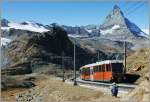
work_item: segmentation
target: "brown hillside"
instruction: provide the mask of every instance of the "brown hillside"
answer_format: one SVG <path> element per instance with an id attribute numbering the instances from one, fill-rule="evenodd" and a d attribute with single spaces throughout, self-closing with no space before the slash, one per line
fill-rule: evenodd
<path id="1" fill-rule="evenodd" d="M 140 77 L 137 82 L 138 83 L 142 81 L 144 77 L 145 73 L 147 73 L 149 70 L 149 49 L 148 48 L 145 48 L 141 49 L 131 54 L 127 57 L 127 73 L 133 74 L 137 74 L 141 76 Z"/>

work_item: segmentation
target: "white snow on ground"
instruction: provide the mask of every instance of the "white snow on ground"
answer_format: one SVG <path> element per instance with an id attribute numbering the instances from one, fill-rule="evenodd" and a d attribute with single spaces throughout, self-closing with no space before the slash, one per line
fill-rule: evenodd
<path id="1" fill-rule="evenodd" d="M 149 29 L 141 29 L 142 31 L 149 35 Z"/>
<path id="2" fill-rule="evenodd" d="M 113 30 L 114 31 L 120 28 L 120 26 L 119 25 L 115 25 L 109 29 L 101 30 L 100 31 L 102 35 L 109 34 L 113 34 Z M 138 35 L 140 36 L 149 37 L 149 29 L 142 29 L 143 32 L 140 32 Z M 141 30 L 136 28 L 135 26 L 131 26 L 132 28 L 132 30 L 137 31 L 141 31 Z"/>
<path id="3" fill-rule="evenodd" d="M 119 29 L 121 27 L 119 25 L 115 25 L 109 29 L 104 30 L 100 30 L 100 31 L 102 35 L 107 34 L 112 34 L 113 31 Z"/>
<path id="4" fill-rule="evenodd" d="M 89 31 L 87 32 L 92 33 L 92 30 L 86 29 L 86 31 Z"/>
<path id="5" fill-rule="evenodd" d="M 85 35 L 81 36 L 83 35 L 72 34 L 68 34 L 69 37 L 76 38 L 84 38 L 87 37 L 85 38 L 89 37 Z"/>
<path id="6" fill-rule="evenodd" d="M 15 23 L 12 22 L 8 23 L 8 26 L 10 27 L 1 27 L 2 30 L 9 30 L 10 28 L 19 29 L 32 31 L 37 32 L 41 32 L 39 33 L 44 32 L 50 31 L 43 26 L 37 25 L 36 23 L 28 21 L 25 22 L 28 24 L 23 25 L 25 24 Z"/>
<path id="7" fill-rule="evenodd" d="M 11 40 L 3 37 L 1 37 L 1 46 L 4 46 L 11 42 Z"/>
<path id="8" fill-rule="evenodd" d="M 106 34 L 110 34 L 114 31 L 112 29 L 109 29 L 105 30 L 100 30 L 100 31 L 102 35 Z"/>
<path id="9" fill-rule="evenodd" d="M 120 27 L 120 25 L 115 25 L 111 28 L 114 30 L 121 28 Z"/>
<path id="10" fill-rule="evenodd" d="M 142 30 L 138 35 L 146 37 L 149 37 L 149 29 L 140 29 Z"/>
<path id="11" fill-rule="evenodd" d="M 140 34 L 140 36 L 149 37 L 149 35 L 144 32 L 140 32 L 139 36 Z"/>

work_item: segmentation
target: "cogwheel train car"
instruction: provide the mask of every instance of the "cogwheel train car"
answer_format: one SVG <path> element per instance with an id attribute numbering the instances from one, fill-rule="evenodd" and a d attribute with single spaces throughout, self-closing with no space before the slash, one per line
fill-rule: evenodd
<path id="1" fill-rule="evenodd" d="M 119 60 L 105 60 L 107 61 L 103 61 L 90 64 L 83 66 L 80 68 L 80 78 L 83 80 L 98 81 L 109 82 L 113 82 L 113 81 L 117 82 L 121 82 L 122 81 L 124 77 L 123 62 Z"/>

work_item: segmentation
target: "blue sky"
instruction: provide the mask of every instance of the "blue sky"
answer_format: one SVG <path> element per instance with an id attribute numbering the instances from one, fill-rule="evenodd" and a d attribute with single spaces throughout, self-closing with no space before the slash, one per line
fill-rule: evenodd
<path id="1" fill-rule="evenodd" d="M 69 2 L 3 2 L 2 5 L 2 18 L 5 18 L 11 21 L 17 22 L 28 21 L 32 20 L 40 23 L 47 24 L 54 23 L 54 22 L 58 23 L 62 25 L 70 25 L 72 26 L 79 25 L 98 24 L 100 24 L 99 25 L 103 23 L 106 17 L 112 9 L 115 4 L 116 4 L 121 8 L 123 12 L 130 11 L 133 12 L 128 15 L 128 14 L 125 13 L 124 15 L 130 20 L 136 24 L 141 28 L 147 28 L 149 27 L 148 12 L 148 3 L 143 4 L 141 7 L 135 10 L 133 9 L 137 6 L 140 5 L 141 2 L 127 2 L 129 3 L 121 2 L 71 2 L 73 3 Z"/>

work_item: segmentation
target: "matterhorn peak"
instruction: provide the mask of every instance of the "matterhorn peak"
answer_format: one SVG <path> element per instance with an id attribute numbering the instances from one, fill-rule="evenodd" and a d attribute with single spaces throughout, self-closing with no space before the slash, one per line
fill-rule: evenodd
<path id="1" fill-rule="evenodd" d="M 123 13 L 119 7 L 120 6 L 115 5 L 114 6 L 111 12 L 109 13 L 104 22 L 101 26 L 102 29 L 106 28 L 111 26 L 111 27 L 115 25 L 125 25 L 125 19 L 124 21 L 125 18 L 123 14 Z"/>
<path id="2" fill-rule="evenodd" d="M 118 5 L 114 5 L 113 10 L 120 10 L 120 7 Z"/>
<path id="3" fill-rule="evenodd" d="M 132 38 L 136 37 L 140 37 L 142 36 L 147 37 L 147 35 L 143 32 L 142 31 L 139 27 L 127 19 L 123 14 L 123 13 L 119 7 L 120 6 L 115 5 L 114 6 L 111 12 L 109 13 L 104 22 L 100 27 L 101 31 L 100 29 L 101 35 L 103 35 L 108 36 L 109 34 L 109 38 L 111 36 L 115 36 L 116 39 L 118 36 L 118 39 L 126 39 L 128 37 Z"/>
<path id="4" fill-rule="evenodd" d="M 123 16 L 123 13 L 118 5 L 114 5 L 112 12 L 113 16 L 115 14 Z"/>

